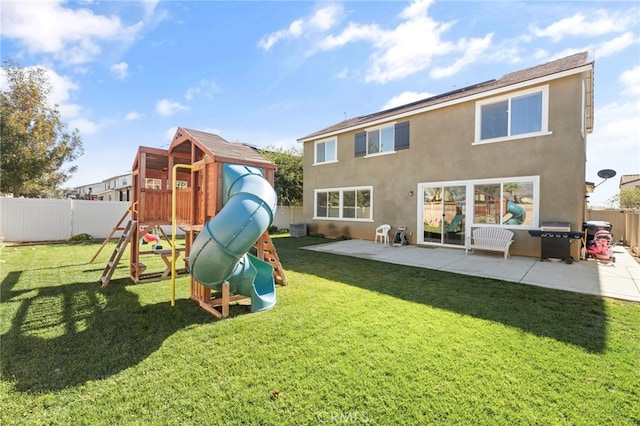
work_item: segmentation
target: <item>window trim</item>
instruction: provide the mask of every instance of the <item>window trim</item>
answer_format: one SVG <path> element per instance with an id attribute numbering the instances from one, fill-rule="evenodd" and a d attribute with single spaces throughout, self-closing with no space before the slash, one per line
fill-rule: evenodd
<path id="1" fill-rule="evenodd" d="M 334 221 L 363 222 L 374 222 L 373 218 L 374 198 L 373 185 L 368 186 L 363 186 L 342 187 L 332 188 L 324 188 L 314 189 L 313 220 Z M 347 218 L 343 217 L 343 195 L 345 191 L 357 191 L 359 190 L 368 190 L 370 193 L 370 204 L 369 208 L 370 212 L 369 218 Z M 317 216 L 317 209 L 318 193 L 328 193 L 331 192 L 339 192 L 339 217 L 327 217 Z"/>
<path id="2" fill-rule="evenodd" d="M 144 189 L 155 190 L 161 190 L 162 188 L 162 179 L 158 178 L 145 178 L 145 180 Z"/>
<path id="3" fill-rule="evenodd" d="M 511 177 L 471 180 L 467 182 L 468 199 L 472 201 L 467 205 L 471 207 L 472 217 L 469 223 L 470 227 L 476 228 L 479 227 L 498 227 L 515 230 L 522 230 L 539 229 L 540 195 L 540 176 L 522 176 L 520 177 Z M 501 187 L 501 196 L 503 193 L 504 183 L 514 183 L 516 182 L 533 182 L 533 216 L 531 225 L 517 225 L 511 224 L 507 225 L 500 223 L 482 223 L 476 222 L 475 207 L 475 185 L 499 184 Z"/>
<path id="4" fill-rule="evenodd" d="M 475 103 L 475 132 L 473 145 L 501 142 L 541 136 L 551 135 L 553 133 L 549 129 L 549 84 L 536 87 L 509 93 L 503 95 L 480 100 Z M 486 105 L 494 104 L 505 100 L 509 100 L 509 108 L 511 104 L 511 99 L 528 95 L 539 92 L 542 94 L 541 131 L 520 134 L 516 135 L 510 135 L 488 139 L 481 139 L 482 125 L 482 107 Z M 508 108 L 508 128 L 510 133 L 511 117 L 511 112 Z"/>
<path id="5" fill-rule="evenodd" d="M 338 162 L 338 140 L 337 136 L 335 136 L 319 140 L 314 142 L 314 160 L 313 165 L 321 165 L 334 163 Z M 327 161 L 319 162 L 318 163 L 317 154 L 318 145 L 325 142 L 325 159 L 326 157 L 326 143 L 333 140 L 335 145 L 335 159 Z"/>
<path id="6" fill-rule="evenodd" d="M 397 121 L 393 121 L 371 127 L 367 127 L 363 129 L 366 135 L 366 139 L 365 143 L 366 151 L 365 158 L 370 157 L 375 157 L 385 155 L 394 154 L 396 153 L 395 142 L 396 135 L 395 134 Z M 389 151 L 379 152 L 373 153 L 369 153 L 369 132 L 378 131 L 379 135 L 381 135 L 381 129 L 389 127 L 392 129 L 393 133 L 392 144 L 392 149 Z"/>
<path id="7" fill-rule="evenodd" d="M 467 218 L 465 231 L 469 236 L 472 228 L 487 227 L 496 227 L 514 230 L 532 230 L 539 229 L 540 211 L 540 175 L 534 175 L 530 176 L 515 176 L 496 178 L 478 179 L 447 181 L 421 182 L 417 184 L 417 194 L 422 194 L 425 187 L 466 185 L 466 194 L 465 198 L 467 214 Z M 511 224 L 507 225 L 500 223 L 493 224 L 476 222 L 474 189 L 476 185 L 497 184 L 511 183 L 514 182 L 533 182 L 533 198 L 532 225 L 515 225 Z M 417 210 L 417 223 L 420 224 L 424 219 L 424 214 L 422 208 L 423 201 L 419 195 L 416 200 Z M 423 241 L 421 236 L 418 244 L 430 244 Z"/>

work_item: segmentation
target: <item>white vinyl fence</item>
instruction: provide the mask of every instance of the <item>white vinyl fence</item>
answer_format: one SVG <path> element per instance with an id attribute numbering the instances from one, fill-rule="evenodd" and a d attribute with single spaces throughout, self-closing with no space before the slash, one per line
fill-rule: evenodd
<path id="1" fill-rule="evenodd" d="M 0 198 L 0 236 L 7 242 L 23 242 L 56 241 L 66 240 L 77 234 L 86 233 L 97 239 L 106 238 L 126 211 L 129 203 L 116 201 L 102 201 L 16 198 Z"/>
<path id="2" fill-rule="evenodd" d="M 85 233 L 90 235 L 95 239 L 103 239 L 108 236 L 126 211 L 129 203 L 116 201 L 63 200 L 56 199 L 0 198 L 0 241 L 15 242 L 64 241 L 74 235 Z M 279 229 L 289 229 L 291 223 L 302 222 L 302 207 L 278 206 L 273 223 Z M 161 227 L 170 236 L 171 225 Z M 115 239 L 120 236 L 120 230 L 113 235 Z M 183 235 L 182 231 L 178 231 L 177 235 Z"/>
<path id="3" fill-rule="evenodd" d="M 273 219 L 273 225 L 280 229 L 290 229 L 290 223 L 296 223 L 303 222 L 303 207 L 299 206 L 277 206 L 276 213 Z"/>

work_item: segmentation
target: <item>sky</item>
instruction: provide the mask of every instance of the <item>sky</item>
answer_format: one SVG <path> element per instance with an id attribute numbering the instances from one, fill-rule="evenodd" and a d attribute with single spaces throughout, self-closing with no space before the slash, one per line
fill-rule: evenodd
<path id="1" fill-rule="evenodd" d="M 303 1 L 123 1 L 1 0 L 0 52 L 3 60 L 10 58 L 23 67 L 39 66 L 46 69 L 52 88 L 50 102 L 57 105 L 69 130 L 77 129 L 83 141 L 84 154 L 74 163 L 79 169 L 64 186 L 73 187 L 94 183 L 129 172 L 139 145 L 167 148 L 178 126 L 217 134 L 229 141 L 249 143 L 258 147 L 301 147 L 297 139 L 349 118 L 372 113 L 484 81 L 586 50 L 595 58 L 595 130 L 588 136 L 586 181 L 600 184 L 590 198 L 591 206 L 604 206 L 619 190 L 620 175 L 640 173 L 640 4 L 636 1 Z M 603 169 L 615 169 L 617 176 L 604 182 L 596 173 Z M 0 85 L 6 88 L 6 81 L 0 74 Z"/>

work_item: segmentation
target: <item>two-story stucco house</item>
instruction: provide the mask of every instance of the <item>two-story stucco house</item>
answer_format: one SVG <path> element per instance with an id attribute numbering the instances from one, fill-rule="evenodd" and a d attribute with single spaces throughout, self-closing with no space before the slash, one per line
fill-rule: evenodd
<path id="1" fill-rule="evenodd" d="M 309 231 L 335 237 L 343 235 L 358 239 L 374 239 L 375 228 L 383 223 L 406 226 L 410 244 L 464 247 L 472 228 L 488 226 L 507 228 L 515 232 L 515 241 L 511 248 L 512 255 L 540 256 L 540 239 L 529 235 L 528 231 L 538 229 L 542 221 L 569 222 L 572 230 L 581 230 L 585 215 L 585 183 L 586 139 L 593 127 L 593 61 L 585 52 L 505 75 L 500 78 L 398 107 L 343 121 L 299 139 L 304 147 L 304 215 Z M 579 259 L 579 244 L 572 244 L 571 255 Z"/>

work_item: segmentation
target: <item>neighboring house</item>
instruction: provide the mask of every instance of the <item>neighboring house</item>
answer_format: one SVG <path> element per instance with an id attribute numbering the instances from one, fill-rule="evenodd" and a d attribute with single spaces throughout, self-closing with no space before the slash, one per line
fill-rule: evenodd
<path id="1" fill-rule="evenodd" d="M 130 201 L 131 197 L 132 179 L 132 174 L 128 173 L 110 178 L 103 181 L 104 189 L 96 194 L 97 199 L 108 201 Z"/>
<path id="2" fill-rule="evenodd" d="M 585 181 L 586 139 L 593 127 L 593 60 L 584 52 L 538 66 L 508 74 L 500 78 L 369 115 L 349 119 L 299 139 L 304 146 L 304 214 L 309 232 L 373 240 L 376 227 L 385 223 L 393 225 L 391 236 L 398 225 L 406 225 L 409 243 L 430 246 L 463 247 L 472 228 L 487 226 L 504 227 L 516 232 L 511 254 L 540 256 L 540 239 L 529 235 L 528 230 L 539 229 L 540 223 L 548 221 L 569 222 L 572 230 L 581 230 L 585 215 Z M 579 244 L 572 244 L 571 255 L 579 259 Z"/>
<path id="3" fill-rule="evenodd" d="M 70 197 L 75 198 L 91 200 L 116 201 L 131 201 L 132 173 L 128 173 L 109 178 L 97 183 L 75 187 L 73 193 L 68 194 Z"/>
<path id="4" fill-rule="evenodd" d="M 640 187 L 640 174 L 633 174 L 629 175 L 623 175 L 620 177 L 620 181 L 619 188 L 622 189 L 633 189 L 637 187 Z"/>

